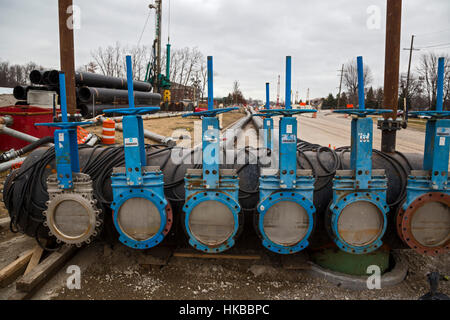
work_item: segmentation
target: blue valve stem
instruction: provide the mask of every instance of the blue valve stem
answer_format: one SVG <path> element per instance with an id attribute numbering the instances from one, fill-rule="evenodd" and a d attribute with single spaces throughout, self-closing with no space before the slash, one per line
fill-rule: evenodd
<path id="1" fill-rule="evenodd" d="M 133 76 L 132 63 L 131 56 L 129 55 L 126 56 L 127 76 L 128 98 L 130 108 L 134 108 L 135 107 L 134 100 L 134 89 Z"/>
<path id="2" fill-rule="evenodd" d="M 68 121 L 67 110 L 66 89 L 65 80 L 65 76 L 64 72 L 60 72 L 59 76 L 60 88 L 61 111 L 61 113 L 63 122 L 67 122 Z"/>
<path id="3" fill-rule="evenodd" d="M 438 69 L 437 90 L 437 96 L 436 111 L 443 111 L 443 103 L 444 83 L 444 57 L 440 57 L 438 60 Z"/>
<path id="4" fill-rule="evenodd" d="M 270 109 L 270 84 L 268 83 L 266 83 L 266 103 L 265 107 L 266 109 Z"/>
<path id="5" fill-rule="evenodd" d="M 287 56 L 286 59 L 286 82 L 285 101 L 285 109 L 290 109 L 292 108 L 291 103 L 291 56 Z"/>
<path id="6" fill-rule="evenodd" d="M 358 94 L 359 106 L 359 110 L 365 110 L 365 101 L 364 82 L 364 77 L 363 60 L 362 56 L 358 56 L 357 59 L 358 80 Z"/>
<path id="7" fill-rule="evenodd" d="M 208 110 L 210 111 L 214 109 L 213 87 L 213 58 L 212 56 L 208 56 L 207 59 L 207 64 L 208 84 Z"/>

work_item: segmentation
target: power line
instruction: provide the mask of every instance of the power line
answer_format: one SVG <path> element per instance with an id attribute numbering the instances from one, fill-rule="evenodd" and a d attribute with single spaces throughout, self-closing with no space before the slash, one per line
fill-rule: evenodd
<path id="1" fill-rule="evenodd" d="M 421 47 L 418 49 L 433 48 L 442 46 L 446 46 L 450 45 L 450 43 L 443 43 L 439 44 L 436 44 L 427 46 Z"/>
<path id="2" fill-rule="evenodd" d="M 441 33 L 449 32 L 450 30 L 450 29 L 445 29 L 443 30 L 437 31 L 425 33 L 420 34 L 416 35 L 416 37 L 419 36 L 421 37 L 434 34 Z"/>
<path id="3" fill-rule="evenodd" d="M 450 48 L 450 45 L 442 47 L 435 48 L 425 49 L 422 50 L 429 51 L 435 49 L 441 49 Z"/>
<path id="4" fill-rule="evenodd" d="M 169 0 L 168 5 L 169 5 L 168 12 L 168 41 L 170 44 L 170 35 L 171 19 L 171 1 Z"/>
<path id="5" fill-rule="evenodd" d="M 141 41 L 147 25 L 151 14 L 151 13 L 150 9 L 147 17 L 142 31 L 137 44 L 137 47 L 139 47 Z"/>

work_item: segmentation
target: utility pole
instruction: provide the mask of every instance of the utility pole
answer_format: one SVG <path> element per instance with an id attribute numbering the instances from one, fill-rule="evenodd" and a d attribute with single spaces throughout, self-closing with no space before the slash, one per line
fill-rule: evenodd
<path id="1" fill-rule="evenodd" d="M 392 109 L 393 113 L 384 114 L 384 120 L 378 123 L 378 128 L 382 130 L 381 151 L 391 153 L 395 152 L 396 140 L 396 131 L 400 130 L 403 124 L 396 120 L 397 116 L 398 102 L 399 73 L 400 51 L 401 29 L 402 7 L 402 0 L 387 0 L 386 36 L 385 55 L 384 95 L 383 108 Z"/>
<path id="2" fill-rule="evenodd" d="M 59 27 L 60 47 L 60 63 L 61 71 L 65 73 L 67 105 L 67 113 L 70 115 L 76 115 L 76 104 L 75 81 L 75 73 L 74 50 L 73 20 L 73 16 L 72 4 L 73 6 L 72 0 L 59 0 L 58 3 Z"/>
<path id="3" fill-rule="evenodd" d="M 412 59 L 412 55 L 413 51 L 418 51 L 421 49 L 416 49 L 412 46 L 414 46 L 414 41 L 415 35 L 412 35 L 411 40 L 411 44 L 409 49 L 407 48 L 402 49 L 405 50 L 410 50 L 408 68 L 407 75 L 405 95 L 405 99 L 408 100 L 407 97 L 407 96 L 409 96 L 410 73 L 411 63 Z M 408 119 L 409 103 L 409 101 L 406 101 L 406 105 L 404 117 L 406 118 L 404 119 Z"/>
<path id="4" fill-rule="evenodd" d="M 340 83 L 339 88 L 338 99 L 336 108 L 339 109 L 341 98 L 341 93 L 343 77 L 344 69 L 344 64 L 342 64 L 341 70 L 337 70 L 340 71 Z"/>

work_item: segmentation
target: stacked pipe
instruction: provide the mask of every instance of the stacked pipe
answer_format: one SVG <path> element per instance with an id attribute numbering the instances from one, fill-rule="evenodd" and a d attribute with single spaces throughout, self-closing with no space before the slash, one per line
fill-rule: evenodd
<path id="1" fill-rule="evenodd" d="M 87 72 L 76 72 L 75 77 L 77 101 L 77 107 L 84 118 L 92 117 L 100 113 L 105 109 L 110 109 L 123 108 L 127 107 L 127 80 L 120 78 L 108 76 Z M 22 104 L 26 103 L 28 92 L 32 90 L 54 91 L 59 94 L 59 87 L 58 80 L 59 70 L 34 70 L 30 72 L 29 78 L 32 85 L 28 86 L 16 86 L 13 91 L 14 97 L 19 100 L 18 104 Z M 147 82 L 134 80 L 133 85 L 135 92 L 135 101 L 140 106 L 159 106 L 161 99 L 161 94 L 151 92 L 152 88 L 151 84 Z"/>

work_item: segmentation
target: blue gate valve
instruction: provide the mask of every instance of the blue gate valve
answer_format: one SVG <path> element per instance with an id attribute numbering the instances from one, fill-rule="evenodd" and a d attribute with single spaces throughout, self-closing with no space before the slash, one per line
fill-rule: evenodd
<path id="1" fill-rule="evenodd" d="M 183 207 L 184 214 L 184 227 L 189 239 L 190 245 L 200 251 L 211 253 L 219 253 L 229 249 L 234 245 L 239 228 L 244 221 L 240 215 L 241 208 L 238 201 L 239 181 L 236 169 L 219 169 L 220 155 L 220 138 L 219 121 L 215 115 L 239 109 L 237 108 L 230 108 L 214 109 L 213 94 L 213 58 L 209 55 L 207 59 L 208 77 L 208 110 L 184 115 L 183 117 L 197 116 L 202 117 L 202 169 L 188 169 L 185 178 L 185 203 Z"/>
<path id="2" fill-rule="evenodd" d="M 51 174 L 47 179 L 47 189 L 49 196 L 46 209 L 43 213 L 46 217 L 43 225 L 49 228 L 49 236 L 55 236 L 57 243 L 62 242 L 71 245 L 81 246 L 84 242 L 88 244 L 99 234 L 102 223 L 101 214 L 102 210 L 97 208 L 97 201 L 94 197 L 91 179 L 89 175 L 80 172 L 79 156 L 77 138 L 77 126 L 89 124 L 93 122 L 74 122 L 68 121 L 67 110 L 65 76 L 62 71 L 59 75 L 61 108 L 61 122 L 47 123 L 35 123 L 36 126 L 58 127 L 54 134 L 55 157 L 56 167 L 56 174 Z"/>
<path id="3" fill-rule="evenodd" d="M 393 112 L 392 110 L 384 109 L 365 109 L 365 103 L 363 61 L 362 57 L 357 57 L 358 75 L 358 89 L 359 109 L 352 109 L 334 110 L 335 113 L 352 115 L 351 130 L 351 145 L 350 170 L 337 170 L 333 182 L 333 198 L 329 208 L 331 213 L 327 218 L 327 225 L 334 241 L 341 250 L 354 254 L 365 254 L 378 249 L 382 244 L 381 239 L 386 231 L 387 223 L 387 214 L 389 210 L 386 200 L 387 181 L 384 169 L 380 170 L 372 170 L 373 122 L 370 116 Z"/>
<path id="4" fill-rule="evenodd" d="M 142 114 L 158 112 L 159 107 L 136 107 L 134 103 L 133 78 L 131 56 L 126 56 L 129 108 L 104 110 L 105 113 L 123 114 L 123 138 L 125 158 L 125 167 L 114 168 L 111 178 L 113 194 L 113 202 L 111 206 L 113 213 L 113 220 L 115 227 L 119 233 L 119 241 L 129 247 L 136 249 L 148 249 L 160 244 L 171 228 L 173 218 L 170 204 L 166 199 L 164 193 L 164 176 L 159 167 L 155 166 L 147 166 Z"/>
<path id="5" fill-rule="evenodd" d="M 279 148 L 278 152 L 279 162 L 279 169 L 261 168 L 260 187 L 260 201 L 258 205 L 257 230 L 262 239 L 262 243 L 267 249 L 280 254 L 290 254 L 298 252 L 306 248 L 309 244 L 308 239 L 313 231 L 315 207 L 313 201 L 314 184 L 315 180 L 311 170 L 297 170 L 297 120 L 293 115 L 304 113 L 313 113 L 318 111 L 314 109 L 292 109 L 291 102 L 291 58 L 289 55 L 286 59 L 286 96 L 285 109 L 273 109 L 267 108 L 254 116 L 265 117 L 264 123 L 268 118 L 273 121 L 271 117 L 282 115 L 279 124 Z M 267 142 L 268 138 L 265 138 L 265 147 L 272 148 Z M 269 135 L 266 132 L 265 137 Z"/>
<path id="6" fill-rule="evenodd" d="M 400 237 L 407 245 L 421 254 L 432 255 L 447 253 L 450 251 L 450 198 L 448 170 L 450 145 L 450 111 L 443 111 L 444 91 L 444 57 L 438 59 L 437 102 L 435 110 L 409 112 L 413 115 L 429 117 L 426 126 L 425 145 L 424 149 L 423 170 L 412 170 L 408 178 L 406 200 L 399 209 L 397 216 L 397 230 Z"/>

